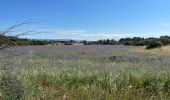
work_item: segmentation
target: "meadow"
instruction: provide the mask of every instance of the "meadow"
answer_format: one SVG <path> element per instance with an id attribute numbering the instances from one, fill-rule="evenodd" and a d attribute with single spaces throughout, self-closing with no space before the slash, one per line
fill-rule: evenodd
<path id="1" fill-rule="evenodd" d="M 59 46 L 50 46 L 21 46 L 8 48 L 4 50 L 0 51 L 0 90 L 0 99 L 7 100 L 72 100 L 137 100 L 144 99 L 148 100 L 165 99 L 170 99 L 170 56 L 168 53 L 168 49 L 163 52 L 160 50 L 146 50 L 142 49 L 143 47 L 130 46 L 116 45 L 93 45 Z"/>

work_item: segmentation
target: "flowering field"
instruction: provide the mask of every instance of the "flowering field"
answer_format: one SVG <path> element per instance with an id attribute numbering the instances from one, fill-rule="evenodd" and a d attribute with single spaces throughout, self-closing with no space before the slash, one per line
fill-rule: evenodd
<path id="1" fill-rule="evenodd" d="M 160 55 L 154 54 L 147 52 L 138 52 L 133 50 L 138 50 L 139 47 L 130 46 L 126 46 L 96 45 L 91 45 L 89 46 L 37 46 L 17 47 L 9 48 L 0 52 L 0 67 L 1 71 L 0 78 L 0 99 L 10 100 L 12 99 L 16 100 L 20 99 L 25 100 L 93 100 L 98 100 L 131 99 L 170 99 L 170 56 L 165 54 L 166 55 Z"/>

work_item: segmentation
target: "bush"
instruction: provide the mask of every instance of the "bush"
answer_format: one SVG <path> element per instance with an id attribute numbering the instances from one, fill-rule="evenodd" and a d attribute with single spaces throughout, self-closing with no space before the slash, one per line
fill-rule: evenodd
<path id="1" fill-rule="evenodd" d="M 150 41 L 147 43 L 147 45 L 146 49 L 151 49 L 155 48 L 162 47 L 163 43 L 162 45 L 162 42 L 154 40 Z"/>
<path id="2" fill-rule="evenodd" d="M 3 95 L 1 95 L 4 100 L 20 100 L 22 97 L 24 90 L 22 85 L 20 81 L 18 80 L 17 79 L 14 75 L 7 73 L 5 74 L 1 77 L 0 84 L 0 93 Z"/>
<path id="3" fill-rule="evenodd" d="M 168 78 L 165 82 L 164 87 L 164 91 L 168 93 L 170 93 L 170 78 Z"/>
<path id="4" fill-rule="evenodd" d="M 133 41 L 128 41 L 124 42 L 124 45 L 132 45 L 133 43 Z"/>
<path id="5" fill-rule="evenodd" d="M 145 41 L 143 40 L 135 42 L 132 44 L 135 46 L 144 46 L 145 45 Z"/>
<path id="6" fill-rule="evenodd" d="M 162 36 L 159 38 L 160 40 L 163 44 L 163 45 L 167 45 L 170 44 L 170 37 L 168 36 Z"/>

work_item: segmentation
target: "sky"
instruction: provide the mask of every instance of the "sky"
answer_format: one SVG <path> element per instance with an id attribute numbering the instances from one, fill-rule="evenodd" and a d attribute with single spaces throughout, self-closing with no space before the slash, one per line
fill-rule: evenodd
<path id="1" fill-rule="evenodd" d="M 131 37 L 135 36 L 146 37 L 158 37 L 161 35 L 170 35 L 170 0 L 0 0 L 0 29 L 2 30 L 10 26 L 28 19 L 41 20 L 41 23 L 31 24 L 23 26 L 18 29 L 18 33 L 22 31 L 44 31 L 45 33 L 33 35 L 22 36 L 26 38 L 39 39 L 67 39 L 86 40 L 111 39 L 119 39 L 123 37 Z"/>

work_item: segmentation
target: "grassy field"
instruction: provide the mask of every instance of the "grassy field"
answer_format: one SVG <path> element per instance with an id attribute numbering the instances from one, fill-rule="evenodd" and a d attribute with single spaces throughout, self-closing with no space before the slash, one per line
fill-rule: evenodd
<path id="1" fill-rule="evenodd" d="M 124 46 L 95 45 L 87 46 L 80 46 L 37 46 L 17 47 L 9 48 L 3 51 L 0 51 L 0 66 L 1 70 L 0 77 L 0 99 L 9 100 L 15 99 L 30 100 L 120 100 L 153 99 L 151 100 L 160 99 L 170 99 L 170 57 L 167 53 L 170 47 L 165 47 L 166 52 L 160 55 L 157 53 L 161 53 L 162 50 L 150 51 L 142 49 L 144 47 Z"/>

